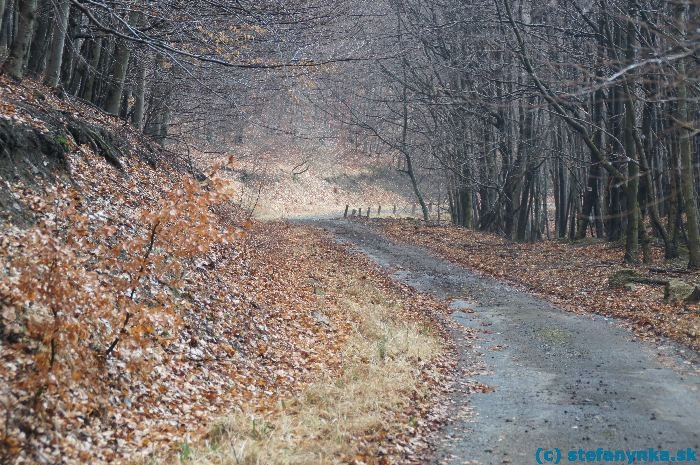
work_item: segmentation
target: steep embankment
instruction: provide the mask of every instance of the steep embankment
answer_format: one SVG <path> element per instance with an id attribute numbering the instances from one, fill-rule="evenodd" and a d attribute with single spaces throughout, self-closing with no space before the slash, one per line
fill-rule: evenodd
<path id="1" fill-rule="evenodd" d="M 121 123 L 79 103 L 62 100 L 31 83 L 20 86 L 0 79 L 1 203 L 3 216 L 0 236 L 0 463 L 120 463 L 147 457 L 149 462 L 178 460 L 205 463 L 256 462 L 315 463 L 412 461 L 426 444 L 417 439 L 434 425 L 428 419 L 432 401 L 445 383 L 450 368 L 443 355 L 448 344 L 434 318 L 439 304 L 391 281 L 361 257 L 352 256 L 317 230 L 280 224 L 256 224 L 230 202 L 237 194 L 222 178 L 186 173 L 176 154 L 154 147 Z"/>

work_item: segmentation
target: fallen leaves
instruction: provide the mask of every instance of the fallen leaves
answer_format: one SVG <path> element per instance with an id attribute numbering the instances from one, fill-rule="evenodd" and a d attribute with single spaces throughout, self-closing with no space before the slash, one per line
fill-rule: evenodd
<path id="1" fill-rule="evenodd" d="M 440 304 L 392 282 L 364 259 L 350 256 L 318 231 L 277 223 L 255 224 L 214 187 L 226 181 L 214 180 L 201 187 L 161 158 L 158 164 L 139 155 L 138 137 L 98 111 L 49 96 L 35 100 L 30 84 L 16 85 L 0 80 L 5 102 L 1 112 L 16 123 L 42 131 L 57 122 L 34 119 L 39 110 L 65 111 L 124 135 L 134 150 L 120 158 L 121 172 L 85 145 L 67 153 L 67 172 L 54 173 L 58 178 L 9 179 L 1 186 L 35 221 L 25 230 L 7 222 L 0 225 L 0 387 L 1 461 L 20 463 L 122 463 L 166 451 L 182 453 L 182 445 L 203 436 L 212 420 L 243 409 L 265 412 L 277 408 L 279 400 L 301 390 L 322 373 L 332 376 L 343 371 L 343 343 L 358 323 L 338 305 L 349 275 L 382 289 L 405 310 L 402 317 L 434 326 L 429 313 Z M 447 358 L 421 362 L 419 375 L 430 395 L 439 393 L 452 365 Z M 393 437 L 396 448 L 381 454 L 414 454 L 426 445 L 413 441 L 421 431 L 438 423 L 435 418 Z M 378 460 L 378 444 L 387 439 L 386 432 L 373 431 L 356 439 L 367 461 Z M 389 413 L 400 419 L 428 417 L 433 404 L 428 397 Z"/>

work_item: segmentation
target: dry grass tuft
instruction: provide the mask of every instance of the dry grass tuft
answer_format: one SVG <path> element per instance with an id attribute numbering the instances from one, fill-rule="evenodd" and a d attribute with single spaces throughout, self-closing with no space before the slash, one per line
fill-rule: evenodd
<path id="1" fill-rule="evenodd" d="M 352 314 L 355 325 L 344 346 L 342 372 L 335 375 L 323 374 L 295 397 L 279 404 L 277 411 L 262 415 L 243 411 L 215 424 L 202 444 L 192 448 L 186 446 L 180 454 L 180 461 L 200 465 L 324 464 L 334 464 L 367 459 L 369 441 L 401 431 L 412 425 L 401 412 L 407 411 L 412 402 L 427 395 L 427 387 L 421 386 L 419 377 L 423 364 L 437 357 L 443 350 L 440 338 L 418 323 L 401 320 L 401 305 L 385 298 L 381 291 L 364 282 L 357 281 L 350 284 L 342 294 L 337 309 Z"/>

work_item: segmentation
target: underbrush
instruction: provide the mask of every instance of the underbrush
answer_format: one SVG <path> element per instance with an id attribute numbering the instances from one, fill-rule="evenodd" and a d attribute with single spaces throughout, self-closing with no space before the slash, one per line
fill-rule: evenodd
<path id="1" fill-rule="evenodd" d="M 127 211 L 113 207 L 99 210 L 77 189 L 71 185 L 46 186 L 46 192 L 29 199 L 36 223 L 25 230 L 5 224 L 0 241 L 0 300 L 2 307 L 0 322 L 0 347 L 3 364 L 0 376 L 3 382 L 2 405 L 5 411 L 0 420 L 1 461 L 5 463 L 21 457 L 53 463 L 66 452 L 60 442 L 66 438 L 75 449 L 72 453 L 84 460 L 92 456 L 91 444 L 80 441 L 93 428 L 103 431 L 117 427 L 120 404 L 134 402 L 132 388 L 149 379 L 149 374 L 164 358 L 173 344 L 179 342 L 187 311 L 193 304 L 181 297 L 191 262 L 229 248 L 236 233 L 217 217 L 212 207 L 227 200 L 212 190 L 205 190 L 195 181 L 184 178 L 162 188 L 160 199 L 149 207 L 136 205 Z"/>

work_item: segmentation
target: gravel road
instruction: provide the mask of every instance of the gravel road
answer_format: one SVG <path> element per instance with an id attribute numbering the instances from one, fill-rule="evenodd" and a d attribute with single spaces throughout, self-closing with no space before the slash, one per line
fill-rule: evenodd
<path id="1" fill-rule="evenodd" d="M 456 322 L 478 330 L 478 341 L 461 340 L 459 348 L 462 368 L 482 362 L 485 368 L 470 380 L 489 385 L 495 391 L 486 393 L 468 393 L 466 386 L 453 393 L 452 403 L 454 414 L 441 433 L 434 458 L 434 464 L 535 464 L 539 461 L 547 463 L 546 457 L 556 461 L 556 448 L 562 453 L 560 463 L 572 463 L 567 455 L 572 450 L 580 462 L 579 450 L 669 450 L 674 456 L 678 450 L 700 449 L 700 378 L 697 368 L 698 354 L 669 343 L 654 345 L 637 341 L 633 334 L 614 321 L 598 316 L 581 316 L 565 312 L 542 300 L 490 278 L 483 277 L 436 257 L 424 249 L 387 240 L 364 224 L 339 220 L 318 220 L 310 223 L 333 232 L 339 241 L 349 244 L 371 258 L 395 277 L 417 289 L 451 301 L 455 310 L 452 316 Z M 597 457 L 591 463 L 609 463 Z"/>

